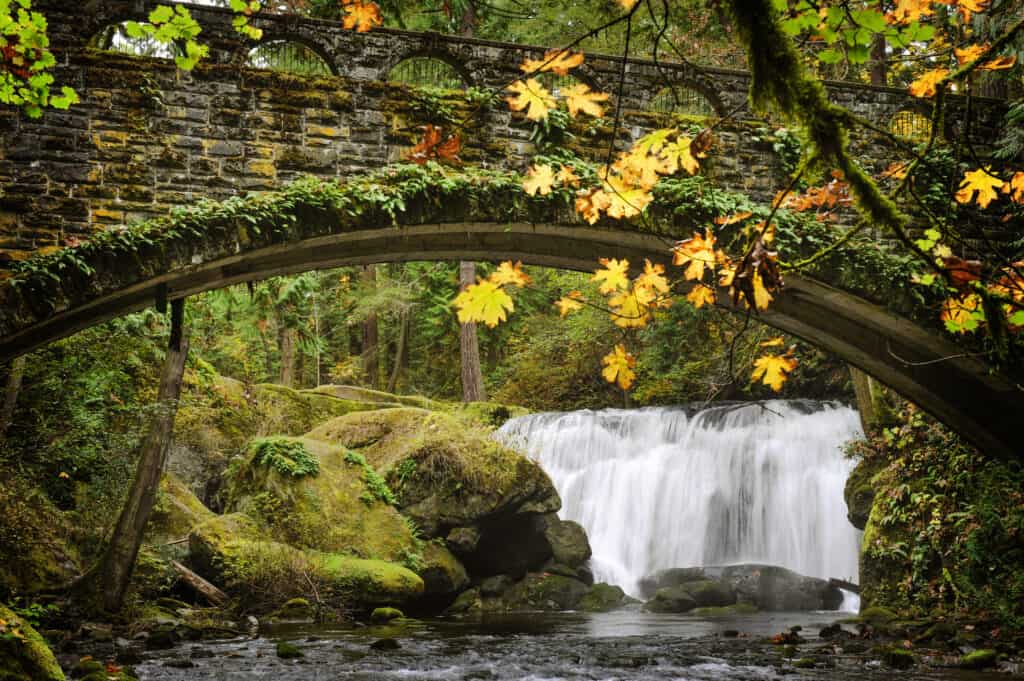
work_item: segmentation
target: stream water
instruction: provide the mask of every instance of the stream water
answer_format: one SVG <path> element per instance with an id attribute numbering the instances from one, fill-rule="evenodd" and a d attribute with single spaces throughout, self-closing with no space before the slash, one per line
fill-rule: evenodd
<path id="1" fill-rule="evenodd" d="M 814 637 L 820 626 L 835 619 L 835 613 L 768 613 L 752 616 L 704 620 L 683 615 L 662 615 L 640 612 L 636 607 L 607 614 L 545 613 L 460 620 L 434 620 L 365 628 L 298 627 L 270 629 L 260 638 L 188 645 L 168 651 L 150 653 L 134 668 L 142 681 L 237 681 L 272 679 L 283 681 L 641 681 L 745 681 L 790 678 L 836 681 L 883 679 L 970 681 L 991 678 L 991 674 L 945 669 L 917 669 L 898 673 Z M 797 623 L 802 623 L 807 640 L 793 656 L 815 659 L 816 669 L 796 669 L 781 647 L 764 643 L 762 638 Z M 289 639 L 305 654 L 300 660 L 282 660 L 275 655 L 275 642 Z M 396 639 L 401 648 L 383 651 L 370 646 L 384 637 Z M 741 632 L 737 638 L 724 635 L 731 630 Z"/>

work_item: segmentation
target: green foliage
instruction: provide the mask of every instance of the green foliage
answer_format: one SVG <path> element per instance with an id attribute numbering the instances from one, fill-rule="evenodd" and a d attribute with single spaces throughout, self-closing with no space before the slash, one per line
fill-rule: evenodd
<path id="1" fill-rule="evenodd" d="M 146 22 L 129 21 L 124 24 L 128 36 L 136 39 L 147 38 L 164 45 L 180 45 L 180 53 L 175 58 L 176 65 L 183 70 L 192 70 L 209 52 L 209 47 L 196 41 L 202 29 L 192 16 L 186 7 L 177 4 L 172 7 L 164 5 L 158 6 L 151 11 Z"/>
<path id="2" fill-rule="evenodd" d="M 390 505 L 396 505 L 396 499 L 394 494 L 383 477 L 368 463 L 363 455 L 354 451 L 346 451 L 344 458 L 349 464 L 362 467 L 363 471 L 363 480 L 366 486 L 366 492 L 360 497 L 368 506 L 377 501 Z"/>
<path id="3" fill-rule="evenodd" d="M 248 449 L 253 458 L 255 464 L 271 468 L 283 475 L 298 478 L 309 476 L 316 476 L 319 472 L 319 460 L 311 454 L 301 441 L 280 437 L 268 437 L 254 440 L 249 444 Z"/>
<path id="4" fill-rule="evenodd" d="M 71 87 L 63 86 L 58 94 L 52 91 L 54 78 L 50 71 L 57 63 L 49 48 L 46 19 L 42 14 L 33 10 L 31 0 L 0 0 L 0 52 L 2 56 L 0 63 L 0 103 L 18 106 L 30 117 L 38 118 L 46 107 L 66 109 L 80 100 L 77 94 Z"/>
<path id="5" fill-rule="evenodd" d="M 869 439 L 851 444 L 851 453 L 886 466 L 877 479 L 878 488 L 863 547 L 867 555 L 867 578 L 861 577 L 872 604 L 917 614 L 990 615 L 1019 627 L 1024 623 L 1024 546 L 1019 539 L 1024 535 L 1024 467 L 1018 462 L 1000 462 L 989 460 L 923 413 L 907 409 L 901 425 L 873 433 Z"/>

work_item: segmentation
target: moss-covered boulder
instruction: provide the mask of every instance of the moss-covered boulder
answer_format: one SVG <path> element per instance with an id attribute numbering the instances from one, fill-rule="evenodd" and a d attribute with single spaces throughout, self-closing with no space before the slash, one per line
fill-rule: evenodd
<path id="1" fill-rule="evenodd" d="M 592 553 L 585 530 L 578 523 L 548 516 L 544 533 L 544 538 L 551 547 L 553 560 L 560 564 L 575 568 L 581 565 L 591 557 Z"/>
<path id="2" fill-rule="evenodd" d="M 644 604 L 644 609 L 658 613 L 686 613 L 697 607 L 697 602 L 684 585 L 658 588 L 653 597 Z"/>
<path id="3" fill-rule="evenodd" d="M 620 587 L 603 583 L 593 584 L 590 589 L 577 604 L 576 609 L 587 612 L 607 612 L 623 606 L 631 601 Z"/>
<path id="4" fill-rule="evenodd" d="M 552 611 L 571 610 L 575 608 L 589 591 L 588 586 L 576 579 L 548 573 L 530 573 L 504 591 L 501 598 L 505 609 L 511 611 L 544 610 Z"/>
<path id="5" fill-rule="evenodd" d="M 552 557 L 552 547 L 545 534 L 562 502 L 549 478 L 537 464 L 492 440 L 488 429 L 464 414 L 447 414 L 406 407 L 350 414 L 328 421 L 304 437 L 357 450 L 371 466 L 384 475 L 402 514 L 410 518 L 425 538 L 449 537 L 454 531 L 460 537 L 448 546 L 474 577 L 505 573 L 520 577 L 530 570 L 539 568 Z M 589 551 L 567 530 L 566 554 L 574 556 Z"/>
<path id="6" fill-rule="evenodd" d="M 414 536 L 409 524 L 392 504 L 393 497 L 384 480 L 361 456 L 343 447 L 311 438 L 260 438 L 250 442 L 242 457 L 232 462 L 226 475 L 225 494 L 226 511 L 242 512 L 258 521 L 271 539 L 301 548 L 404 563 L 414 566 L 420 543 Z M 289 456 L 304 458 L 306 468 L 299 469 L 289 463 Z"/>
<path id="7" fill-rule="evenodd" d="M 245 606 L 252 610 L 271 609 L 291 598 L 319 596 L 324 601 L 336 604 L 363 604 L 368 605 L 402 603 L 422 595 L 424 584 L 420 577 L 403 566 L 381 560 L 363 559 L 347 555 L 301 549 L 279 542 L 267 540 L 265 533 L 256 521 L 241 513 L 215 517 L 195 527 L 189 537 L 192 560 L 198 572 L 240 599 Z"/>
<path id="8" fill-rule="evenodd" d="M 77 551 L 68 538 L 74 535 L 66 516 L 58 511 L 46 495 L 14 476 L 0 474 L 0 570 L 0 594 L 32 592 L 65 584 L 79 574 Z"/>
<path id="9" fill-rule="evenodd" d="M 761 610 L 776 611 L 836 610 L 843 600 L 842 592 L 825 580 L 804 576 L 782 567 L 758 564 L 739 564 L 728 566 L 693 567 L 662 570 L 640 580 L 641 593 L 650 598 L 657 590 L 668 587 L 678 587 L 691 590 L 700 607 L 726 606 L 739 602 L 749 603 Z"/>
<path id="10" fill-rule="evenodd" d="M 193 527 L 212 518 L 215 514 L 206 507 L 191 490 L 174 473 L 166 473 L 162 478 L 154 507 L 146 530 L 145 541 L 150 544 L 163 544 L 187 538 Z"/>
<path id="11" fill-rule="evenodd" d="M 443 410 L 445 405 L 425 397 L 416 395 L 400 395 L 367 388 L 347 385 L 321 385 L 314 389 L 300 392 L 307 394 L 324 396 L 347 402 L 352 406 L 352 411 L 359 410 L 370 410 L 384 408 L 392 406 L 403 406 L 414 407 L 432 410 Z"/>
<path id="12" fill-rule="evenodd" d="M 420 564 L 416 571 L 423 580 L 425 587 L 423 593 L 424 597 L 453 597 L 467 587 L 470 582 L 469 576 L 465 568 L 457 558 L 443 546 L 434 541 L 425 543 L 420 553 Z"/>
<path id="13" fill-rule="evenodd" d="M 851 524 L 859 530 L 864 530 L 869 518 L 876 491 L 876 485 L 874 479 L 881 469 L 881 464 L 876 460 L 862 460 L 854 468 L 847 479 L 844 490 L 844 497 L 847 507 L 847 517 Z"/>
<path id="14" fill-rule="evenodd" d="M 52 652 L 40 634 L 26 621 L 4 606 L 0 605 L 0 681 L 65 681 L 65 677 Z"/>

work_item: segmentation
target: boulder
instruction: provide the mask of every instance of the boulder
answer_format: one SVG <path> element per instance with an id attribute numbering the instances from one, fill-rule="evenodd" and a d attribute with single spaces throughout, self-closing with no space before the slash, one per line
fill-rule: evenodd
<path id="1" fill-rule="evenodd" d="M 162 545 L 182 539 L 187 538 L 193 527 L 215 516 L 174 473 L 165 473 L 161 479 L 158 494 L 146 529 L 145 543 L 152 545 Z"/>
<path id="2" fill-rule="evenodd" d="M 546 527 L 544 531 L 544 538 L 550 546 L 552 551 L 552 556 L 555 562 L 575 568 L 581 565 L 590 558 L 592 554 L 588 539 L 584 530 L 579 524 L 573 521 L 562 520 L 553 515 L 547 517 Z"/>
<path id="3" fill-rule="evenodd" d="M 861 460 L 854 468 L 847 479 L 844 489 L 844 497 L 847 507 L 847 517 L 851 524 L 859 530 L 864 530 L 867 524 L 875 497 L 875 487 L 874 478 L 884 466 L 880 461 Z"/>
<path id="4" fill-rule="evenodd" d="M 578 610 L 589 612 L 607 612 L 626 605 L 631 601 L 620 587 L 603 583 L 599 583 L 592 586 L 576 606 Z"/>
<path id="5" fill-rule="evenodd" d="M 421 565 L 417 572 L 424 583 L 423 597 L 453 597 L 465 589 L 469 584 L 470 580 L 465 568 L 452 553 L 437 543 L 432 541 L 425 544 L 421 553 Z"/>
<path id="6" fill-rule="evenodd" d="M 731 605 L 738 602 L 750 604 L 761 610 L 776 611 L 835 610 L 842 604 L 842 592 L 826 580 L 804 576 L 787 569 L 776 566 L 752 564 L 730 566 L 679 568 L 660 571 L 640 580 L 641 592 L 648 597 L 664 588 L 688 588 L 691 592 L 700 607 L 718 607 Z"/>
<path id="7" fill-rule="evenodd" d="M 588 587 L 577 579 L 546 573 L 530 573 L 504 591 L 501 598 L 505 609 L 510 611 L 539 610 L 557 611 L 574 609 L 588 592 Z"/>
<path id="8" fill-rule="evenodd" d="M 486 520 L 519 514 L 543 514 L 557 511 L 561 505 L 557 492 L 548 477 L 537 464 L 491 439 L 488 432 L 473 421 L 442 413 L 412 408 L 399 408 L 349 414 L 332 420 L 309 432 L 306 437 L 359 450 L 370 464 L 384 475 L 397 497 L 399 510 L 414 521 L 425 537 L 443 537 L 453 528 L 475 526 Z"/>
<path id="9" fill-rule="evenodd" d="M 6 681 L 65 681 L 65 677 L 52 652 L 42 637 L 29 623 L 4 606 L 0 604 L 0 677 Z"/>
<path id="10" fill-rule="evenodd" d="M 253 440 L 239 458 L 233 461 L 225 476 L 225 511 L 242 512 L 259 522 L 271 539 L 300 548 L 396 562 L 405 562 L 418 552 L 418 543 L 409 524 L 391 503 L 393 497 L 384 480 L 357 454 L 342 447 L 312 439 L 279 437 Z M 316 461 L 316 473 L 296 475 L 285 466 L 275 466 L 265 453 L 267 445 L 280 449 L 299 448 Z"/>
<path id="11" fill-rule="evenodd" d="M 279 602 L 292 598 L 311 596 L 309 582 L 320 585 L 315 591 L 323 600 L 340 604 L 379 605 L 405 602 L 422 594 L 425 585 L 420 577 L 403 566 L 380 560 L 372 560 L 334 553 L 305 550 L 267 539 L 261 528 L 253 519 L 238 513 L 213 518 L 195 527 L 189 537 L 192 560 L 197 572 L 229 592 L 240 595 L 250 608 L 256 609 L 269 599 Z"/>
<path id="12" fill-rule="evenodd" d="M 653 597 L 645 603 L 644 608 L 649 611 L 659 613 L 685 613 L 697 607 L 697 602 L 685 588 L 685 584 L 660 588 L 656 591 Z"/>

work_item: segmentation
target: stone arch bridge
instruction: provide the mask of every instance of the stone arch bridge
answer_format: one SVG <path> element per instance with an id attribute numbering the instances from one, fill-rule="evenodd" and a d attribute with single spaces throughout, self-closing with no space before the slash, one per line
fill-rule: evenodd
<path id="1" fill-rule="evenodd" d="M 7 263 L 42 254 L 24 273 L 0 284 L 0 361 L 95 324 L 163 301 L 270 276 L 349 264 L 430 259 L 520 259 L 524 262 L 590 271 L 599 256 L 666 261 L 671 237 L 687 236 L 698 226 L 667 218 L 650 230 L 627 224 L 582 225 L 558 200 L 528 201 L 503 171 L 521 169 L 532 153 L 531 124 L 502 106 L 480 107 L 461 96 L 430 93 L 386 81 L 394 66 L 411 57 L 431 57 L 449 64 L 469 86 L 498 89 L 516 78 L 520 61 L 543 54 L 540 48 L 401 31 L 347 32 L 335 23 L 276 16 L 258 18 L 266 40 L 294 40 L 321 57 L 335 76 L 305 77 L 244 65 L 250 49 L 232 29 L 227 11 L 192 6 L 212 56 L 191 73 L 178 72 L 172 62 L 100 51 L 92 39 L 113 23 L 145 17 L 151 3 L 138 0 L 103 0 L 79 9 L 57 0 L 44 0 L 62 81 L 78 88 L 83 104 L 32 121 L 12 110 L 0 111 L 0 257 Z M 933 330 L 909 320 L 886 296 L 845 284 L 840 261 L 828 276 L 794 276 L 762 320 L 834 353 L 896 389 L 994 455 L 1017 457 L 1017 426 L 1024 418 L 1021 390 Z M 667 84 L 695 91 L 731 122 L 716 127 L 717 145 L 704 169 L 720 185 L 762 198 L 770 197 L 786 178 L 785 163 L 772 149 L 778 139 L 769 123 L 754 119 L 746 108 L 747 73 L 590 56 L 579 78 L 610 92 L 621 69 L 626 68 L 628 85 L 621 97 L 623 143 L 666 121 L 648 109 L 654 94 Z M 466 122 L 464 161 L 493 171 L 410 182 L 365 175 L 400 160 L 426 122 L 450 122 L 454 117 Z M 898 90 L 830 82 L 830 97 L 884 127 L 896 114 L 921 107 Z M 969 128 L 979 149 L 990 142 L 1003 108 L 998 101 L 975 101 Z M 574 124 L 575 146 L 584 153 L 607 148 L 613 129 L 604 122 Z M 880 136 L 861 134 L 853 140 L 859 154 L 883 166 L 890 155 Z M 138 230 L 120 231 L 121 225 L 166 215 L 173 209 L 176 217 L 155 222 L 140 240 Z M 951 132 L 960 128 L 966 107 L 955 100 L 947 119 Z M 181 210 L 208 198 L 227 200 L 220 206 Z M 55 247 L 92 238 L 84 247 L 61 250 Z"/>

